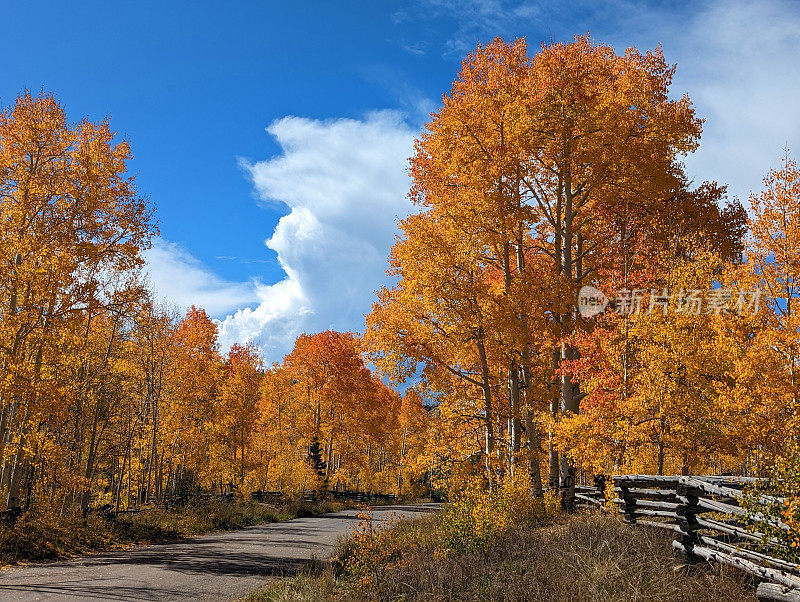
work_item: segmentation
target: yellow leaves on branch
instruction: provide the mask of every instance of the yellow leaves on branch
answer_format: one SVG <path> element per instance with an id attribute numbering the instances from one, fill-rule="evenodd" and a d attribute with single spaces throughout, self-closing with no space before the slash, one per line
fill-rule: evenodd
<path id="1" fill-rule="evenodd" d="M 108 122 L 68 124 L 64 111 L 51 95 L 24 93 L 0 116 L 0 293 L 0 369 L 5 377 L 0 384 L 0 486 L 6 504 L 17 503 L 24 482 L 30 483 L 42 466 L 36 461 L 64 450 L 53 444 L 53 432 L 61 430 L 77 405 L 89 416 L 105 413 L 106 397 L 92 388 L 100 380 L 99 373 L 111 366 L 111 350 L 120 331 L 121 307 L 141 297 L 142 290 L 131 271 L 142 264 L 141 249 L 147 246 L 154 229 L 150 222 L 151 210 L 137 192 L 126 166 L 131 154 L 126 142 L 116 142 Z M 89 418 L 94 427 L 74 423 L 75 435 L 88 437 L 88 461 L 91 466 L 96 456 L 97 422 Z M 86 480 L 85 475 L 76 477 L 78 485 Z M 88 325 L 94 321 L 98 330 L 92 331 Z"/>
<path id="2" fill-rule="evenodd" d="M 0 487 L 0 508 L 22 506 L 31 512 L 83 512 L 105 504 L 117 508 L 178 501 L 195 493 L 279 489 L 288 493 L 324 485 L 308 457 L 311 445 L 318 442 L 327 484 L 373 490 L 413 492 L 419 489 L 418 455 L 425 427 L 420 399 L 405 400 L 382 384 L 363 364 L 358 338 L 349 333 L 328 332 L 300 337 L 285 365 L 266 369 L 255 346 L 235 344 L 224 357 L 219 352 L 217 326 L 201 308 L 191 307 L 183 318 L 155 304 L 139 272 L 154 227 L 151 208 L 138 193 L 126 166 L 132 155 L 128 143 L 117 141 L 108 121 L 71 123 L 53 96 L 24 94 L 0 115 Z"/>
<path id="3" fill-rule="evenodd" d="M 728 227 L 709 199 L 722 192 L 710 185 L 699 194 L 688 190 L 679 158 L 697 147 L 701 125 L 687 96 L 673 101 L 668 94 L 674 69 L 666 63 L 660 48 L 643 54 L 631 48 L 623 56 L 583 35 L 571 43 L 545 45 L 531 57 L 523 39 L 508 43 L 498 38 L 468 54 L 450 91 L 414 145 L 411 198 L 422 211 L 400 222 L 402 236 L 392 250 L 390 273 L 399 279 L 394 287 L 383 289 L 367 321 L 366 341 L 373 361 L 396 381 L 419 377 L 439 398 L 439 422 L 460 441 L 444 443 L 442 466 L 467 462 L 490 482 L 526 463 L 534 491 L 542 489 L 538 466 L 544 463 L 544 443 L 549 439 L 549 481 L 567 478 L 569 465 L 559 462 L 552 425 L 563 415 L 577 415 L 583 395 L 565 367 L 577 358 L 569 340 L 592 327 L 574 318 L 574 298 L 582 284 L 623 279 L 649 268 L 651 256 L 668 256 L 664 226 L 676 213 L 683 219 L 674 229 L 694 232 L 707 216 Z M 685 212 L 675 212 L 676 196 L 681 195 Z"/>

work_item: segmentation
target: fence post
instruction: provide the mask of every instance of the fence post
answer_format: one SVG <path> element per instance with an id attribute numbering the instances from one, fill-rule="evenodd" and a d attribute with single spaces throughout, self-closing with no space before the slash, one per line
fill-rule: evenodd
<path id="1" fill-rule="evenodd" d="M 676 535 L 676 541 L 681 544 L 688 563 L 696 563 L 699 559 L 693 552 L 694 546 L 699 543 L 698 532 L 700 526 L 697 521 L 697 511 L 699 498 L 696 491 L 685 483 L 682 478 L 677 485 L 676 491 L 679 504 L 676 510 L 676 514 L 683 517 L 679 524 L 682 531 Z"/>
<path id="2" fill-rule="evenodd" d="M 601 512 L 606 510 L 605 490 L 606 484 L 606 476 L 601 474 L 594 476 L 594 486 L 598 490 Z"/>
<path id="3" fill-rule="evenodd" d="M 575 468 L 571 466 L 567 468 L 567 473 L 561 484 L 561 504 L 562 510 L 569 512 L 574 512 L 576 499 L 575 496 Z"/>
<path id="4" fill-rule="evenodd" d="M 620 491 L 620 495 L 624 505 L 623 510 L 623 521 L 630 524 L 636 524 L 636 499 L 630 491 L 627 482 L 623 480 L 619 480 Z"/>

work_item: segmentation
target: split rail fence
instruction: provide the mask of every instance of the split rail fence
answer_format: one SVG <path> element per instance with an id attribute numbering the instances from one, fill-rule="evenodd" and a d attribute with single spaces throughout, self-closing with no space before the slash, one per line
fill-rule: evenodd
<path id="1" fill-rule="evenodd" d="M 358 503 L 367 503 L 372 502 L 391 503 L 397 501 L 397 496 L 390 494 L 374 493 L 344 490 L 329 490 L 326 494 L 327 498 L 336 501 L 350 501 Z M 264 503 L 278 503 L 284 499 L 283 494 L 279 491 L 253 491 L 251 494 L 252 499 Z M 318 492 L 313 490 L 302 493 L 301 501 L 308 502 L 313 502 L 320 499 Z"/>
<path id="2" fill-rule="evenodd" d="M 784 528 L 789 527 L 770 518 L 742 507 L 743 488 L 760 480 L 755 478 L 724 476 L 682 476 L 623 475 L 613 477 L 614 504 L 626 522 L 671 530 L 676 534 L 672 544 L 674 551 L 691 563 L 702 560 L 722 563 L 744 571 L 762 580 L 757 589 L 757 597 L 763 601 L 800 602 L 800 566 L 769 555 L 769 549 L 777 543 L 758 531 L 759 526 L 768 523 Z M 576 486 L 575 505 L 580 508 L 606 508 L 605 490 L 607 481 L 603 476 L 595 478 L 595 487 Z M 783 499 L 760 496 L 766 504 Z"/>
<path id="3" fill-rule="evenodd" d="M 397 495 L 344 490 L 330 490 L 323 496 L 317 491 L 311 490 L 303 492 L 299 496 L 299 501 L 306 503 L 316 502 L 324 498 L 335 501 L 343 501 L 368 504 L 373 503 L 391 504 L 397 501 Z M 158 503 L 169 506 L 184 504 L 193 501 L 231 501 L 236 498 L 236 493 L 204 493 L 168 494 Z M 286 496 L 281 491 L 265 491 L 259 490 L 250 492 L 250 498 L 255 501 L 274 505 L 298 499 L 298 497 Z M 90 508 L 87 512 L 102 514 L 111 517 L 123 514 L 133 514 L 143 511 L 143 507 L 120 510 L 116 510 L 109 504 Z M 23 513 L 23 509 L 19 507 L 13 507 L 0 512 L 0 525 L 13 525 Z"/>

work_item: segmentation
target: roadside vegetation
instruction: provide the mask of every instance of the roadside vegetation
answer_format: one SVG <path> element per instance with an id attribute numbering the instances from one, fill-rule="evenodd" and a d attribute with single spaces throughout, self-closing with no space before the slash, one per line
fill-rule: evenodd
<path id="1" fill-rule="evenodd" d="M 131 545 L 164 542 L 211 532 L 237 529 L 249 526 L 332 512 L 354 506 L 331 501 L 318 501 L 313 503 L 289 502 L 278 507 L 251 501 L 202 500 L 171 508 L 151 508 L 132 513 L 124 513 L 117 516 L 89 513 L 85 519 L 75 517 L 41 516 L 21 517 L 14 526 L 0 524 L 0 565 L 38 562 L 108 550 Z"/>
<path id="2" fill-rule="evenodd" d="M 684 567 L 672 556 L 669 534 L 656 529 L 628 526 L 612 515 L 595 514 L 553 516 L 548 513 L 497 531 L 485 540 L 475 531 L 476 539 L 452 539 L 453 532 L 462 532 L 464 515 L 450 511 L 434 517 L 399 524 L 384 531 L 359 530 L 354 537 L 341 545 L 335 561 L 326 568 L 274 583 L 249 597 L 248 602 L 262 601 L 371 600 L 533 600 L 544 602 L 591 601 L 680 601 L 733 602 L 757 600 L 744 575 L 720 566 Z"/>

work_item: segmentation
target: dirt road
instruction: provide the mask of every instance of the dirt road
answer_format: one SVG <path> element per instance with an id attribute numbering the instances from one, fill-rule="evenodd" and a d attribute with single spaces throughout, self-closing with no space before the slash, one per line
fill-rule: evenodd
<path id="1" fill-rule="evenodd" d="M 159 600 L 236 600 L 259 588 L 274 577 L 291 574 L 315 558 L 324 559 L 330 556 L 339 537 L 349 535 L 359 522 L 356 511 L 345 511 L 317 517 L 306 518 L 186 539 L 171 543 L 139 547 L 121 551 L 51 563 L 17 568 L 0 569 L 0 600 Z M 378 507 L 372 510 L 373 520 L 387 521 L 394 517 L 412 518 L 436 510 L 437 504 L 410 505 Z"/>

